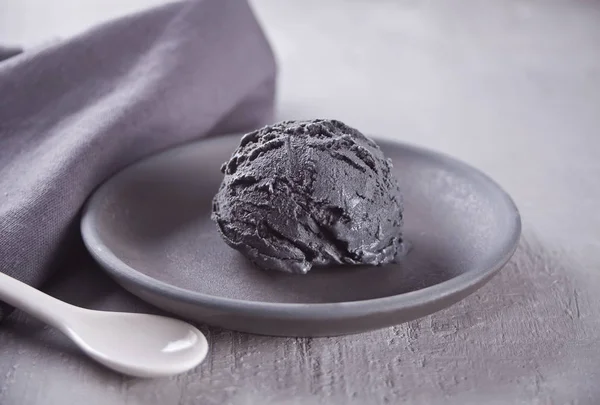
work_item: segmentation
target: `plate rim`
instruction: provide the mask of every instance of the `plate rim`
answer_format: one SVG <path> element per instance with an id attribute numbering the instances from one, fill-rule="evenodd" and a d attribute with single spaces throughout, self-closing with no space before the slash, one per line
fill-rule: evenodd
<path id="1" fill-rule="evenodd" d="M 243 133 L 233 133 L 217 137 L 211 137 L 188 142 L 150 155 L 123 168 L 107 179 L 95 190 L 84 204 L 80 224 L 80 231 L 85 246 L 95 260 L 99 263 L 101 268 L 118 281 L 123 279 L 132 284 L 147 291 L 169 299 L 203 307 L 238 313 L 256 314 L 260 313 L 278 317 L 302 319 L 314 319 L 350 318 L 372 313 L 411 308 L 417 308 L 455 295 L 481 282 L 491 279 L 513 256 L 519 244 L 522 231 L 522 222 L 519 210 L 511 196 L 494 180 L 482 171 L 452 156 L 427 148 L 403 142 L 375 136 L 369 137 L 379 144 L 390 144 L 463 167 L 476 174 L 499 191 L 506 204 L 514 211 L 514 230 L 511 238 L 512 244 L 507 247 L 502 257 L 493 265 L 482 270 L 470 271 L 428 287 L 391 296 L 351 301 L 324 303 L 283 303 L 245 300 L 217 296 L 185 289 L 151 277 L 137 270 L 121 260 L 104 244 L 96 229 L 96 219 L 94 215 L 101 200 L 109 191 L 111 185 L 123 174 L 139 165 L 157 159 L 164 158 L 194 144 L 215 141 L 243 135 Z"/>

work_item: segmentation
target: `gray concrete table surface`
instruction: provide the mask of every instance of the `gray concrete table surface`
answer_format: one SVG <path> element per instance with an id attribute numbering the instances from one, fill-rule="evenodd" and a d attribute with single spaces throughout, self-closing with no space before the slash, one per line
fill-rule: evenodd
<path id="1" fill-rule="evenodd" d="M 164 380 L 138 380 L 121 377 L 83 358 L 64 337 L 18 311 L 0 329 L 0 405 L 96 404 L 100 405 L 253 404 L 372 404 L 387 403 L 438 404 L 600 404 L 600 146 L 600 2 L 578 0 L 434 1 L 294 1 L 258 0 L 251 2 L 274 47 L 280 62 L 279 119 L 335 117 L 368 133 L 432 147 L 466 161 L 494 177 L 515 199 L 523 215 L 524 235 L 513 260 L 485 287 L 453 307 L 419 320 L 365 334 L 333 338 L 269 338 L 204 327 L 212 348 L 206 362 L 191 373 Z M 46 34 L 64 34 L 100 16 L 105 17 L 157 1 L 90 2 L 71 10 L 70 20 L 45 24 L 51 32 L 38 32 L 35 12 L 24 17 L 30 24 L 18 24 L 11 14 L 32 3 L 43 10 L 43 1 L 0 2 L 0 38 L 37 42 Z M 86 255 L 70 259 L 79 264 L 77 273 L 55 280 L 49 291 L 59 297 L 83 306 L 119 310 L 131 302 L 141 311 L 149 308 L 116 287 Z M 55 8 L 69 2 L 65 0 L 53 3 Z"/>

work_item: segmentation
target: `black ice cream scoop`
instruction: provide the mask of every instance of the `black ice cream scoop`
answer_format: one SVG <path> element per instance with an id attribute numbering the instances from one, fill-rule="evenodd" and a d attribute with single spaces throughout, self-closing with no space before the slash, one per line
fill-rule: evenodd
<path id="1" fill-rule="evenodd" d="M 222 165 L 224 179 L 214 200 L 212 217 L 226 243 L 238 250 L 260 268 L 295 273 L 306 273 L 314 266 L 324 266 L 336 264 L 357 264 L 380 265 L 392 262 L 402 250 L 403 205 L 399 186 L 391 171 L 391 163 L 374 142 L 355 129 L 335 120 L 312 120 L 308 121 L 286 121 L 246 134 L 229 160 Z"/>

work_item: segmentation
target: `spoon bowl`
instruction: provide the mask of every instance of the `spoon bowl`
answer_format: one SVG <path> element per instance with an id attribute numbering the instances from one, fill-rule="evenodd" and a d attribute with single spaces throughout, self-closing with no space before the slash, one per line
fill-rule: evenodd
<path id="1" fill-rule="evenodd" d="M 195 367 L 203 361 L 208 351 L 208 345 L 205 337 L 200 331 L 185 322 L 170 318 L 156 315 L 118 312 L 92 311 L 74 307 L 77 313 L 61 328 L 83 351 L 98 362 L 121 373 L 146 378 L 164 377 L 185 372 Z"/>

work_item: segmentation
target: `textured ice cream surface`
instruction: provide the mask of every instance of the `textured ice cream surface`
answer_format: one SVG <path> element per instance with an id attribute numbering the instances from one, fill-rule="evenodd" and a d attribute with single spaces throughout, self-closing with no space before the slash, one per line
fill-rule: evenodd
<path id="1" fill-rule="evenodd" d="M 220 168 L 225 176 L 213 202 L 213 219 L 226 243 L 239 251 L 260 268 L 295 273 L 307 273 L 313 266 L 346 265 L 382 265 L 392 262 L 402 250 L 403 205 L 399 186 L 391 171 L 392 165 L 375 143 L 357 130 L 339 121 L 318 119 L 307 121 L 284 121 L 244 135 L 230 159 Z"/>

